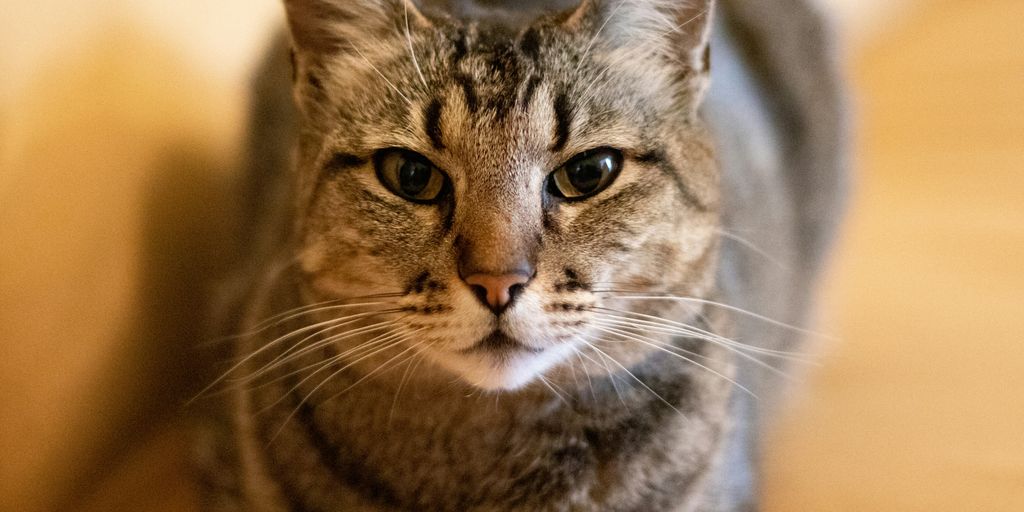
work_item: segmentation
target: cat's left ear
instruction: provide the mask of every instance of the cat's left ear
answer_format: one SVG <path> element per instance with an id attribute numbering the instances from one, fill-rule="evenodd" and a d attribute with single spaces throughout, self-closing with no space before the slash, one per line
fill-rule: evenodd
<path id="1" fill-rule="evenodd" d="M 698 103 L 708 83 L 710 68 L 710 54 L 709 45 L 713 11 L 715 0 L 585 0 L 563 21 L 566 27 L 579 30 L 590 30 L 613 46 L 630 50 L 635 49 L 637 56 L 661 55 L 669 65 L 676 65 L 684 87 L 689 90 L 691 101 Z"/>
<path id="2" fill-rule="evenodd" d="M 284 0 L 289 28 L 297 51 L 301 54 L 324 56 L 345 52 L 365 51 L 367 47 L 405 27 L 406 20 L 411 27 L 429 26 L 429 22 L 420 12 L 411 0 Z"/>
<path id="3" fill-rule="evenodd" d="M 410 0 L 284 0 L 293 47 L 293 66 L 294 86 L 293 91 L 298 107 L 305 113 L 312 115 L 317 113 L 323 100 L 325 79 L 331 75 L 325 63 L 335 58 L 349 58 L 366 60 L 366 56 L 377 53 L 377 47 L 396 37 L 408 37 L 407 33 L 431 25 Z"/>

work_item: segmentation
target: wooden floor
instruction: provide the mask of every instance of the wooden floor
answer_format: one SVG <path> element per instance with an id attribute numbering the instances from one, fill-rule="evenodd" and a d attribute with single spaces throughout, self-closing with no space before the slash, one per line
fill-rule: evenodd
<path id="1" fill-rule="evenodd" d="M 858 95 L 857 188 L 852 214 L 826 286 L 821 328 L 842 340 L 822 349 L 822 366 L 809 374 L 807 385 L 771 437 L 765 468 L 765 509 L 771 512 L 836 511 L 1024 511 L 1024 27 L 1023 0 L 919 0 L 905 18 L 859 49 L 851 59 L 850 76 Z M 122 58 L 113 68 L 134 79 L 130 103 L 115 95 L 98 99 L 123 110 L 120 140 L 137 141 L 128 154 L 92 131 L 94 115 L 79 115 L 85 120 L 52 136 L 46 123 L 31 129 L 46 136 L 29 159 L 15 150 L 26 145 L 0 124 L 0 161 L 11 170 L 0 189 L 0 240 L 20 242 L 0 250 L 0 321 L 3 343 L 35 334 L 39 347 L 7 344 L 0 366 L 0 446 L 8 462 L 0 463 L 0 511 L 48 511 L 45 496 L 74 476 L 54 470 L 55 462 L 83 453 L 78 445 L 116 427 L 118 417 L 90 402 L 88 379 L 99 379 L 117 364 L 99 364 L 101 350 L 86 343 L 117 331 L 101 319 L 120 316 L 133 300 L 131 264 L 115 265 L 135 260 L 135 227 L 124 222 L 146 204 L 113 207 L 108 197 L 139 197 L 133 187 L 149 178 L 119 175 L 97 182 L 82 171 L 99 172 L 113 160 L 125 170 L 144 167 L 156 155 L 139 151 L 169 131 L 224 137 L 239 120 L 218 109 L 196 112 L 186 99 L 209 84 L 175 82 L 173 88 L 151 77 L 187 76 L 190 68 Z M 157 430 L 139 451 L 131 453 L 76 510 L 179 512 L 196 510 L 195 492 L 188 480 L 189 439 L 173 424 Z M 72 295 L 30 292 L 55 279 L 81 281 L 80 268 L 103 268 Z M 49 75 L 47 88 L 82 82 L 109 85 L 110 77 L 79 70 Z M 77 209 L 49 216 L 34 214 L 43 202 L 56 200 L 48 187 L 56 187 Z M 181 120 L 183 111 L 190 116 L 217 115 L 219 128 L 203 131 Z M 139 117 L 153 96 L 177 98 L 145 118 Z M 42 322 L 44 313 L 74 318 L 73 326 Z M 207 145 L 203 148 L 222 162 L 233 149 Z M 47 242 L 55 232 L 63 236 L 55 252 Z M 130 383 L 131 372 L 107 387 Z M 76 174 L 51 171 L 67 164 Z M 68 144 L 79 151 L 60 153 Z"/>
<path id="2" fill-rule="evenodd" d="M 1024 511 L 1024 30 L 1024 2 L 1017 0 L 931 2 L 859 55 L 851 72 L 860 94 L 859 182 L 850 220 L 829 287 L 828 317 L 843 341 L 827 350 L 824 367 L 813 375 L 809 390 L 775 436 L 766 466 L 766 504 L 769 511 Z"/>

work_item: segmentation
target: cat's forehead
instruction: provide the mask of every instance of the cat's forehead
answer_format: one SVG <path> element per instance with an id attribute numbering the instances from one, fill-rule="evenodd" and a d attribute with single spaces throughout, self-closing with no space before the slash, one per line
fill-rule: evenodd
<path id="1" fill-rule="evenodd" d="M 412 117 L 420 121 L 434 151 L 452 164 L 529 168 L 536 165 L 549 165 L 560 158 L 559 153 L 579 145 L 578 149 L 616 144 L 602 132 L 610 131 L 620 138 L 637 131 L 637 126 L 629 126 L 611 100 L 612 92 L 600 84 L 613 73 L 593 73 L 593 66 L 580 65 L 578 45 L 555 45 L 542 26 L 514 32 L 500 26 L 471 25 L 451 31 L 447 39 L 451 47 L 446 59 L 430 63 L 424 72 L 431 87 L 421 89 L 417 99 L 418 111 Z M 597 137 L 597 142 L 579 140 L 585 136 Z"/>
<path id="2" fill-rule="evenodd" d="M 339 134 L 337 147 L 363 154 L 387 147 L 401 147 L 420 152 L 446 168 L 472 174 L 476 169 L 550 167 L 577 152 L 602 146 L 619 147 L 636 146 L 629 141 L 647 138 L 657 124 L 651 118 L 658 110 L 658 95 L 638 89 L 637 83 L 649 82 L 615 61 L 615 52 L 604 47 L 589 33 L 566 29 L 551 18 L 540 18 L 520 28 L 449 19 L 426 30 L 399 31 L 351 54 L 338 56 L 325 71 L 332 80 L 330 95 L 341 120 L 326 129 Z"/>
<path id="3" fill-rule="evenodd" d="M 382 80 L 395 93 L 392 104 L 360 102 L 354 108 L 375 107 L 408 112 L 407 120 L 421 121 L 436 148 L 449 147 L 449 142 L 440 140 L 448 132 L 474 136 L 478 139 L 515 139 L 522 144 L 535 129 L 558 128 L 551 125 L 563 122 L 568 130 L 572 124 L 585 122 L 597 114 L 606 122 L 617 119 L 624 113 L 639 114 L 644 102 L 625 81 L 629 71 L 609 65 L 600 48 L 587 47 L 583 36 L 539 23 L 516 31 L 503 26 L 473 23 L 442 26 L 429 37 L 412 37 L 394 41 L 393 47 L 379 63 L 368 62 L 371 81 Z M 551 144 L 562 145 L 555 139 Z"/>

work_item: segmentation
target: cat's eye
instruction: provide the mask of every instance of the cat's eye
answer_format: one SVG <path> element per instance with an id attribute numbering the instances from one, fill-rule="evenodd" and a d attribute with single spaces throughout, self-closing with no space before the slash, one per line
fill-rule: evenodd
<path id="1" fill-rule="evenodd" d="M 553 172 L 548 179 L 548 192 L 557 197 L 569 200 L 579 200 L 588 198 L 600 192 L 609 186 L 617 176 L 622 166 L 622 156 L 619 151 L 609 148 L 599 148 L 578 154 L 565 164 Z"/>
<path id="2" fill-rule="evenodd" d="M 432 203 L 440 199 L 448 188 L 448 178 L 425 157 L 412 151 L 397 149 L 390 149 L 379 152 L 374 159 L 378 178 L 384 186 L 393 193 L 409 201 L 421 203 Z"/>

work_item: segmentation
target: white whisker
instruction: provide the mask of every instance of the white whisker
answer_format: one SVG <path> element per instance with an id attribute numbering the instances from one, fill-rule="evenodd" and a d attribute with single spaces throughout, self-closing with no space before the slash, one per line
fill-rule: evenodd
<path id="1" fill-rule="evenodd" d="M 405 337 L 401 337 L 386 345 L 356 359 L 343 366 L 330 374 L 311 390 L 306 393 L 273 436 L 270 437 L 269 442 L 273 442 L 304 404 L 318 391 L 340 373 L 368 358 L 402 344 L 405 340 L 410 338 L 416 333 L 423 329 L 408 332 Z M 296 391 L 305 382 L 313 375 L 311 375 L 288 390 L 280 399 L 263 410 L 266 410 L 276 405 Z M 364 379 L 362 379 L 356 382 L 360 382 Z"/>
<path id="2" fill-rule="evenodd" d="M 587 371 L 586 362 L 582 358 L 579 349 L 573 347 L 573 351 L 580 363 L 585 376 L 592 395 L 592 397 L 596 399 L 596 394 L 591 377 L 588 370 Z"/>
<path id="3" fill-rule="evenodd" d="M 789 324 L 731 305 L 702 298 L 678 296 L 670 294 L 656 295 L 642 295 L 646 292 L 638 292 L 614 290 L 594 290 L 593 293 L 618 293 L 618 295 L 603 297 L 607 300 L 662 300 L 707 305 L 717 307 L 738 313 L 767 323 L 775 326 L 811 336 L 821 337 L 834 342 L 834 338 L 821 333 Z M 624 293 L 632 295 L 621 295 Z"/>
<path id="4" fill-rule="evenodd" d="M 688 419 L 687 416 L 680 411 L 673 404 L 669 402 L 656 392 L 618 361 L 614 358 L 597 347 L 592 343 L 585 341 L 591 348 L 601 354 L 603 354 L 650 393 L 685 419 Z"/>
<path id="5" fill-rule="evenodd" d="M 574 71 L 574 74 L 577 73 L 592 49 L 592 48 L 606 27 L 618 11 L 626 2 L 621 0 L 616 7 L 612 10 L 599 28 L 590 40 L 584 50 Z"/>
<path id="6" fill-rule="evenodd" d="M 258 348 L 236 362 L 219 376 L 201 390 L 191 399 L 186 404 L 190 404 L 207 393 L 216 386 L 222 383 L 241 368 L 248 362 L 263 353 L 293 337 L 311 331 L 321 333 L 356 316 L 364 317 L 381 314 L 387 314 L 390 310 L 364 313 L 331 319 L 296 329 L 274 339 Z"/>
<path id="7" fill-rule="evenodd" d="M 404 372 L 397 388 L 389 414 L 389 424 L 393 419 L 394 413 L 396 409 L 401 393 L 407 381 L 415 370 L 427 357 L 421 350 L 409 358 L 409 364 Z"/>
<path id="8" fill-rule="evenodd" d="M 793 379 L 785 372 L 750 355 L 736 347 L 739 343 L 724 337 L 683 324 L 640 313 L 616 310 L 609 310 L 623 313 L 657 319 L 661 321 L 679 325 L 686 329 L 695 329 L 699 332 L 696 334 L 682 334 L 695 338 L 718 344 L 747 360 L 787 380 Z"/>
<path id="9" fill-rule="evenodd" d="M 406 0 L 403 2 L 404 12 L 405 34 L 411 58 L 415 69 L 424 87 L 429 89 L 429 86 L 423 74 L 417 59 L 413 46 L 413 42 L 411 37 L 409 21 L 409 7 L 408 2 L 411 0 Z"/>
<path id="10" fill-rule="evenodd" d="M 601 358 L 601 362 L 596 361 L 584 352 L 579 352 L 580 354 L 588 359 L 595 364 L 599 364 L 604 367 L 610 382 L 620 402 L 624 407 L 628 408 L 628 406 L 623 398 L 620 390 L 615 381 L 615 374 L 605 361 L 605 357 L 602 352 L 595 350 Z M 577 333 L 577 338 L 588 348 L 594 350 L 595 348 L 592 344 L 582 337 L 581 333 Z"/>
<path id="11" fill-rule="evenodd" d="M 416 349 L 428 341 L 429 340 L 423 340 L 408 347 L 404 350 L 387 360 L 376 368 L 369 372 L 341 391 L 327 398 L 327 400 L 332 400 L 354 388 L 359 384 L 367 380 L 379 372 L 383 371 L 391 362 L 405 354 Z"/>
<path id="12" fill-rule="evenodd" d="M 720 236 L 734 241 L 763 258 L 771 264 L 788 273 L 792 273 L 792 270 L 787 266 L 764 250 L 760 248 L 748 240 L 740 236 L 721 229 L 716 230 Z"/>
<path id="13" fill-rule="evenodd" d="M 740 350 L 769 357 L 807 364 L 817 364 L 810 357 L 798 352 L 791 352 L 764 348 L 740 342 L 691 325 L 631 311 L 597 307 L 597 309 L 637 316 L 643 316 L 656 319 L 656 321 L 633 318 L 619 314 L 613 314 L 596 312 L 598 317 L 610 322 L 615 322 L 622 326 L 684 336 L 724 344 Z"/>
<path id="14" fill-rule="evenodd" d="M 329 336 L 284 357 L 279 356 L 239 381 L 245 382 L 254 380 L 275 369 L 286 365 L 291 362 L 299 359 L 317 350 L 349 338 L 373 332 L 392 328 L 396 324 L 392 321 L 387 321 Z M 348 351 L 354 350 L 383 336 L 390 335 L 386 332 Z"/>
<path id="15" fill-rule="evenodd" d="M 733 379 L 707 366 L 687 357 L 669 350 L 666 346 L 676 348 L 670 344 L 664 343 L 644 336 L 636 335 L 612 328 L 603 328 L 597 327 L 600 331 L 619 336 L 632 341 L 644 344 L 683 360 L 711 373 L 716 376 L 727 381 L 755 399 L 759 399 L 758 395 Z"/>
<path id="16" fill-rule="evenodd" d="M 562 394 L 555 390 L 555 387 L 542 375 L 537 375 L 539 381 L 544 385 L 562 402 L 568 406 L 568 402 Z"/>
<path id="17" fill-rule="evenodd" d="M 359 48 L 353 45 L 352 47 L 372 70 L 376 72 L 387 84 L 390 88 L 400 96 L 408 103 L 410 107 L 413 106 L 413 102 L 392 83 L 362 52 Z"/>
<path id="18" fill-rule="evenodd" d="M 380 335 L 347 350 L 323 360 L 318 361 L 307 366 L 290 372 L 271 381 L 256 386 L 257 389 L 302 373 L 314 368 L 316 369 L 293 386 L 289 393 L 295 391 L 303 384 L 322 372 L 330 368 L 336 363 L 345 361 L 347 358 L 374 354 L 366 354 L 371 350 L 384 348 L 384 346 L 390 346 L 406 338 L 408 334 L 402 333 L 389 332 Z M 262 410 L 266 410 L 275 405 L 288 396 L 288 392 L 268 407 Z"/>

